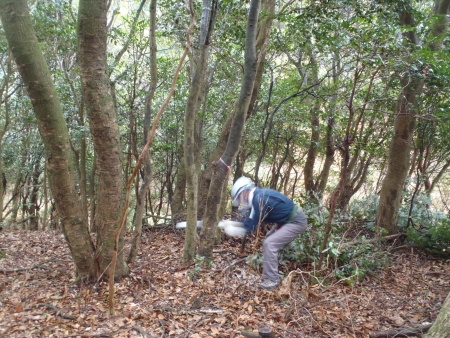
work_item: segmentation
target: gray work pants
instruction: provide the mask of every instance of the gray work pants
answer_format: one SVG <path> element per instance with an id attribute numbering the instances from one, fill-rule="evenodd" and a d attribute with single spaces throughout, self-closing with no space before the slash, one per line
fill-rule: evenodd
<path id="1" fill-rule="evenodd" d="M 307 220 L 303 211 L 300 209 L 297 215 L 287 223 L 283 225 L 271 235 L 264 240 L 263 247 L 263 278 L 268 279 L 272 281 L 279 282 L 280 278 L 278 274 L 278 251 L 284 247 L 287 244 L 293 240 L 305 230 L 307 226 Z"/>

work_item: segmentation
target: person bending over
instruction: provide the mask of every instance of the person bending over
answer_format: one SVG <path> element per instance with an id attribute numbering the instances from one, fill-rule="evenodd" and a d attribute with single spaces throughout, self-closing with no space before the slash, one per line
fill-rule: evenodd
<path id="1" fill-rule="evenodd" d="M 245 235 L 246 232 L 252 232 L 256 230 L 258 226 L 264 223 L 274 223 L 273 227 L 267 234 L 263 244 L 263 282 L 259 284 L 259 288 L 269 290 L 276 288 L 280 283 L 280 278 L 278 272 L 278 251 L 302 233 L 307 227 L 307 219 L 302 209 L 298 206 L 290 199 L 281 193 L 275 190 L 264 188 L 256 187 L 250 178 L 244 177 L 240 177 L 233 185 L 231 193 L 233 206 L 237 208 L 240 204 L 243 209 L 251 209 L 248 217 L 242 221 L 245 231 L 240 232 L 240 236 Z"/>

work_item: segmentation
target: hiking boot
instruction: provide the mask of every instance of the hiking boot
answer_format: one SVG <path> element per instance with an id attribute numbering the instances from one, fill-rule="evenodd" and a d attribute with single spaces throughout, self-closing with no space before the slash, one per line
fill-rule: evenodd
<path id="1" fill-rule="evenodd" d="M 260 289 L 271 290 L 275 289 L 276 287 L 280 285 L 280 282 L 274 281 L 267 279 L 266 279 L 258 286 Z"/>

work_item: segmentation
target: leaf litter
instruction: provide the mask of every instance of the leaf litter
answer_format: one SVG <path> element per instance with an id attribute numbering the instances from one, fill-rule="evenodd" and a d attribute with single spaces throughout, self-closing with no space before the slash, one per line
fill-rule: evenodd
<path id="1" fill-rule="evenodd" d="M 184 231 L 167 228 L 143 233 L 139 255 L 134 263 L 130 265 L 130 274 L 115 284 L 115 315 L 110 316 L 108 306 L 108 285 L 104 280 L 86 285 L 73 282 L 75 268 L 62 234 L 58 231 L 1 231 L 0 236 L 0 248 L 7 256 L 0 260 L 0 337 L 186 337 L 197 338 L 220 337 L 242 337 L 241 332 L 245 330 L 257 332 L 260 327 L 271 328 L 276 337 L 321 337 L 349 338 L 369 337 L 376 332 L 387 330 L 399 331 L 433 323 L 450 289 L 450 260 L 436 260 L 406 248 L 390 248 L 391 265 L 356 282 L 352 287 L 338 280 L 325 285 L 307 285 L 313 270 L 308 265 L 284 273 L 287 277 L 276 291 L 258 290 L 261 272 L 253 270 L 240 253 L 240 241 L 224 236 L 223 243 L 214 249 L 214 265 L 210 268 L 197 268 L 193 265 L 187 267 L 182 264 Z M 252 239 L 246 246 L 246 256 L 259 249 L 261 241 Z M 129 244 L 132 238 L 130 233 L 126 239 Z"/>

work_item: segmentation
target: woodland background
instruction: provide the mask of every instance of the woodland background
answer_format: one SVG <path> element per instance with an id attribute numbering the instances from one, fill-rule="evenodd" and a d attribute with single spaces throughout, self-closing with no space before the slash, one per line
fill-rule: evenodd
<path id="1" fill-rule="evenodd" d="M 7 241 L 16 232 L 40 231 L 63 234 L 73 268 L 73 282 L 96 284 L 109 275 L 109 311 L 114 315 L 114 282 L 129 278 L 135 263 L 149 247 L 144 247 L 142 228 L 156 230 L 187 220 L 183 246 L 177 245 L 180 268 L 191 269 L 190 280 L 204 280 L 217 258 L 217 247 L 231 240 L 234 255 L 246 254 L 248 268 L 258 272 L 261 263 L 259 233 L 248 239 L 254 249 L 238 253 L 236 242 L 222 235 L 216 226 L 218 219 L 236 217 L 227 199 L 233 180 L 245 174 L 259 185 L 279 190 L 302 206 L 309 218 L 310 230 L 283 250 L 280 257 L 285 277 L 300 267 L 310 276 L 307 287 L 337 282 L 353 286 L 393 263 L 389 241 L 446 263 L 450 251 L 449 184 L 450 149 L 449 132 L 449 58 L 448 21 L 449 1 L 270 1 L 224 1 L 182 2 L 81 0 L 77 1 L 0 1 L 2 25 L 0 44 L 1 94 L 0 141 L 2 252 L 11 255 Z M 7 261 L 4 274 L 21 273 Z M 9 288 L 15 280 L 7 278 L 1 288 Z M 196 230 L 196 219 L 204 219 L 202 230 Z M 431 337 L 443 337 L 442 331 L 429 331 Z M 445 318 L 448 299 L 440 313 Z"/>

